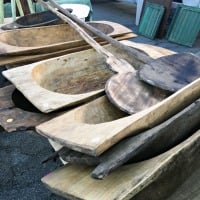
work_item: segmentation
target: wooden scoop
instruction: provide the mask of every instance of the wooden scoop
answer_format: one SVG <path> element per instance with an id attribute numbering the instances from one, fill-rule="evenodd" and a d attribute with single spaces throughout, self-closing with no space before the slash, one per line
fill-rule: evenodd
<path id="1" fill-rule="evenodd" d="M 139 70 L 139 75 L 140 79 L 152 85 L 168 91 L 175 92 L 190 83 L 196 79 L 200 76 L 200 59 L 196 56 L 188 53 L 184 53 L 182 54 L 177 54 L 164 57 L 158 59 L 149 64 L 145 65 L 144 67 Z"/>
<path id="2" fill-rule="evenodd" d="M 106 90 L 107 95 L 112 103 L 113 103 L 122 110 L 130 114 L 135 113 L 144 109 L 143 107 L 138 107 L 138 103 L 144 106 L 144 102 L 140 102 L 140 99 L 148 99 L 155 95 L 149 94 L 144 92 L 144 93 L 137 94 L 138 90 L 135 87 L 135 81 L 135 71 L 133 67 L 123 59 L 118 59 L 112 54 L 101 46 L 92 38 L 81 28 L 75 22 L 82 26 L 96 35 L 106 40 L 112 44 L 127 51 L 134 56 L 139 55 L 135 53 L 135 50 L 122 44 L 100 32 L 83 22 L 66 11 L 52 0 L 49 1 L 65 15 L 58 12 L 48 5 L 41 0 L 37 0 L 48 9 L 55 13 L 62 19 L 70 24 L 73 28 L 79 32 L 85 41 L 93 47 L 96 51 L 105 56 L 107 60 L 106 60 L 112 70 L 121 73 L 117 75 L 110 78 L 106 85 L 105 92 Z M 153 97 L 151 103 L 147 105 L 147 107 L 151 106 L 157 103 L 159 101 Z M 152 60 L 143 56 L 144 61 L 147 63 Z M 140 96 L 141 94 L 142 98 L 135 98 Z"/>
<path id="3" fill-rule="evenodd" d="M 200 60 L 197 56 L 187 53 L 182 54 L 176 54 L 159 58 L 149 64 L 144 65 L 139 71 L 139 79 L 144 81 L 149 84 L 166 91 L 170 93 L 175 92 L 193 81 L 199 77 L 200 73 Z M 125 73 L 119 75 L 115 77 L 111 77 L 106 83 L 106 93 L 110 101 L 114 103 L 117 107 L 126 112 L 132 114 L 138 112 L 137 101 L 140 100 L 135 98 L 135 94 L 137 90 L 134 86 L 133 82 L 135 78 L 134 73 Z M 149 101 L 153 104 L 155 101 Z M 144 96 L 143 92 L 140 96 Z"/>
<path id="4" fill-rule="evenodd" d="M 106 59 L 106 61 L 111 70 L 115 72 L 128 72 L 135 71 L 132 65 L 131 65 L 126 61 L 122 59 L 118 59 L 111 53 L 96 42 L 92 37 L 88 35 L 85 30 L 84 30 L 76 23 L 71 19 L 72 17 L 72 16 L 69 12 L 64 9 L 60 9 L 63 7 L 57 6 L 60 11 L 64 13 L 64 14 L 61 13 L 56 10 L 50 6 L 42 0 L 38 0 L 43 6 L 49 10 L 54 13 L 64 21 L 66 22 L 74 28 L 88 44 L 90 44 L 99 54 L 103 55 Z M 68 16 L 63 15 L 68 12 Z M 71 17 L 68 17 L 69 16 Z"/>
<path id="5" fill-rule="evenodd" d="M 114 46 L 128 52 L 133 56 L 137 58 L 139 60 L 144 62 L 145 63 L 151 62 L 152 61 L 149 57 L 148 55 L 141 55 L 141 53 L 136 50 L 135 49 L 121 43 L 109 36 L 95 28 L 86 23 L 75 16 L 72 15 L 63 8 L 57 4 L 54 0 L 49 0 L 49 1 L 54 7 L 58 9 L 66 16 L 78 24 L 82 27 L 84 27 L 84 29 L 89 31 L 100 38 L 103 39 Z M 62 19 L 65 21 L 66 19 L 61 18 L 64 15 L 58 15 L 56 14 L 60 14 L 58 12 L 54 13 Z M 41 1 L 39 0 L 38 0 L 39 2 Z M 51 11 L 54 12 L 54 10 Z"/>

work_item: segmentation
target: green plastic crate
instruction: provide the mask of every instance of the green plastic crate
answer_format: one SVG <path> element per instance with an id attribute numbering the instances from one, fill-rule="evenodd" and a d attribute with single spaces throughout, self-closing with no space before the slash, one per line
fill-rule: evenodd
<path id="1" fill-rule="evenodd" d="M 172 42 L 183 45 L 187 46 L 192 47 L 199 33 L 200 27 L 200 8 L 182 5 L 178 8 L 177 9 L 175 14 L 169 27 L 167 34 L 167 39 Z"/>
<path id="2" fill-rule="evenodd" d="M 145 7 L 144 13 L 142 17 L 141 21 L 139 25 L 139 29 L 138 32 L 139 34 L 151 39 L 154 39 L 158 30 L 160 23 L 164 14 L 165 9 L 164 6 L 157 4 L 146 2 Z"/>

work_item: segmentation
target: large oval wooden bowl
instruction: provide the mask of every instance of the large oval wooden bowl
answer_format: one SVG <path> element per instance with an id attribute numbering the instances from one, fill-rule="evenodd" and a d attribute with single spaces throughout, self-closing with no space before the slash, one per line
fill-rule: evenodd
<path id="1" fill-rule="evenodd" d="M 106 97 L 102 97 L 68 112 L 60 116 L 42 124 L 36 127 L 37 131 L 41 134 L 57 142 L 74 150 L 95 156 L 99 155 L 105 151 L 123 138 L 140 132 L 153 127 L 164 121 L 190 104 L 200 96 L 200 89 L 199 85 L 200 79 L 197 80 L 153 106 L 152 106 L 133 115 L 127 116 L 114 108 L 112 104 L 108 101 Z"/>
<path id="2" fill-rule="evenodd" d="M 84 51 L 78 52 L 59 57 L 36 63 L 9 70 L 4 71 L 3 74 L 15 85 L 18 90 L 22 92 L 27 99 L 31 102 L 41 111 L 47 113 L 61 108 L 79 104 L 79 103 L 84 102 L 90 99 L 103 94 L 104 90 L 105 83 L 114 73 L 108 68 L 104 58 L 95 51 L 91 49 Z M 109 45 L 105 48 L 107 48 L 111 51 L 117 56 L 126 59 L 134 66 L 136 60 L 133 56 Z"/>
<path id="3" fill-rule="evenodd" d="M 81 36 L 72 28 L 68 25 L 67 24 L 63 24 L 61 25 L 57 25 L 48 27 L 44 27 L 27 29 L 19 30 L 15 30 L 7 32 L 3 32 L 0 36 L 1 41 L 10 45 L 21 47 L 28 47 L 32 46 L 33 47 L 49 45 L 58 43 L 71 41 L 76 40 L 81 40 Z M 106 34 L 110 34 L 113 33 L 114 29 L 111 25 L 104 23 L 96 23 L 90 22 L 89 24 L 94 27 L 103 32 Z"/>
<path id="4" fill-rule="evenodd" d="M 77 47 L 82 45 L 86 45 L 86 43 L 76 31 L 67 24 L 59 24 L 61 25 L 47 26 L 30 28 L 5 31 L 0 33 L 0 55 L 18 55 L 30 53 L 42 53 L 53 52 L 57 50 L 62 50 L 68 48 Z M 96 22 L 90 22 L 90 25 L 96 28 L 104 33 L 114 37 L 128 33 L 132 33 L 131 30 L 119 24 L 111 22 L 105 21 L 100 21 Z"/>

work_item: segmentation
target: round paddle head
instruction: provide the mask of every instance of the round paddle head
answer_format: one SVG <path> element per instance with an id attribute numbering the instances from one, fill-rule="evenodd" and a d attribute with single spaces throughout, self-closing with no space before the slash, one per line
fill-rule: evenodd
<path id="1" fill-rule="evenodd" d="M 152 85 L 168 91 L 175 92 L 193 81 L 198 78 L 199 78 L 200 74 L 200 60 L 197 56 L 190 54 L 185 53 L 181 54 L 176 54 L 160 58 L 153 62 L 149 64 L 147 64 L 142 68 L 139 71 L 139 78 L 144 81 Z"/>
<path id="2" fill-rule="evenodd" d="M 131 114 L 135 113 L 150 107 L 151 106 L 161 101 L 169 95 L 165 92 L 150 85 L 138 80 L 136 73 L 128 72 L 129 73 L 125 73 L 117 74 L 113 76 L 107 81 L 105 90 L 108 98 L 115 105 L 121 110 Z"/>

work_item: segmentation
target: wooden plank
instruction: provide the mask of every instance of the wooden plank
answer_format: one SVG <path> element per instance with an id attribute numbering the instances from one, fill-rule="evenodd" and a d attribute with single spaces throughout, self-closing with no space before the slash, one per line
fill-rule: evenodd
<path id="1" fill-rule="evenodd" d="M 146 3 L 147 2 L 159 4 L 164 6 L 165 8 L 165 12 L 160 25 L 159 28 L 157 35 L 157 36 L 161 38 L 164 37 L 164 36 L 166 32 L 166 27 L 168 18 L 171 11 L 172 0 L 144 0 L 143 9 L 142 13 L 144 11 L 144 7 Z"/>
<path id="2" fill-rule="evenodd" d="M 19 29 L 7 31 L 0 32 L 0 44 L 1 46 L 0 51 L 0 55 L 26 55 L 32 53 L 48 53 L 69 48 L 76 47 L 86 44 L 77 32 L 73 29 L 67 24 L 59 24 L 61 25 L 48 26 L 38 27 L 23 29 Z M 95 21 L 90 23 L 90 24 L 102 31 L 111 36 L 118 36 L 132 32 L 131 30 L 119 24 L 113 22 L 103 21 Z M 49 34 L 53 32 L 55 34 Z M 32 40 L 28 39 L 32 37 Z"/>
<path id="3" fill-rule="evenodd" d="M 200 102 L 200 98 L 192 104 L 166 121 L 153 128 L 139 134 L 137 136 L 129 137 L 121 141 L 103 154 L 99 157 L 100 163 L 92 172 L 92 177 L 96 178 L 101 179 L 108 175 L 111 172 L 121 165 L 127 162 L 137 162 L 151 158 L 160 154 L 168 150 L 176 145 L 191 135 L 195 130 L 199 129 Z M 66 159 L 63 157 L 64 161 Z"/>
<path id="4" fill-rule="evenodd" d="M 128 165 L 122 166 L 112 174 L 102 181 L 91 179 L 90 174 L 93 168 L 79 165 L 67 165 L 49 174 L 42 178 L 42 182 L 53 192 L 69 199 L 99 200 L 97 199 L 106 200 L 111 200 L 139 199 L 134 197 L 144 191 L 150 186 L 154 185 L 151 189 L 148 198 L 142 198 L 147 199 L 150 197 L 159 196 L 160 199 L 164 199 L 166 193 L 172 192 L 171 188 L 175 188 L 183 182 L 184 176 L 188 177 L 193 170 L 200 166 L 198 159 L 200 151 L 200 132 L 198 131 L 185 141 L 165 153 L 146 161 Z M 158 186 L 162 187 L 162 190 L 156 190 Z M 165 179 L 165 185 L 162 181 L 163 176 Z"/>
<path id="5" fill-rule="evenodd" d="M 190 83 L 195 80 L 200 76 L 200 58 L 194 55 L 188 53 L 185 53 L 181 54 L 176 54 L 168 56 L 158 59 L 155 61 L 146 65 L 142 68 L 139 71 L 139 75 L 140 79 L 150 84 L 160 88 L 166 90 L 173 92 L 175 92 L 189 83 Z"/>
<path id="6" fill-rule="evenodd" d="M 95 178 L 102 179 L 124 163 L 139 162 L 144 160 L 149 159 L 162 153 L 168 150 L 184 140 L 190 136 L 194 131 L 199 129 L 200 102 L 200 99 L 199 99 L 193 103 L 180 112 L 175 115 L 171 118 L 155 127 L 139 134 L 138 135 L 126 138 L 115 145 L 98 157 L 91 156 L 78 152 L 69 149 L 64 147 L 49 157 L 48 160 L 53 159 L 59 156 L 65 161 L 72 164 L 98 165 L 91 173 L 92 177 Z"/>
<path id="7" fill-rule="evenodd" d="M 106 83 L 105 89 L 106 95 L 110 101 L 114 105 L 121 110 L 130 114 L 133 114 L 148 108 L 156 104 L 164 99 L 168 96 L 169 96 L 169 92 L 164 91 L 150 85 L 144 82 L 140 81 L 137 75 L 137 71 L 135 74 L 131 72 L 129 73 L 120 73 L 116 75 L 111 77 Z"/>
<path id="8" fill-rule="evenodd" d="M 196 170 L 195 170 L 191 176 L 178 188 L 176 190 L 167 200 L 186 200 L 190 199 L 195 200 L 199 200 L 200 198 L 200 168 Z"/>
<path id="9" fill-rule="evenodd" d="M 10 55 L 4 56 L 0 56 L 0 67 L 6 65 L 10 65 L 8 66 L 15 65 L 30 64 L 30 63 L 43 60 L 46 59 L 53 58 L 59 56 L 65 55 L 71 53 L 78 52 L 84 50 L 89 49 L 92 47 L 89 45 L 80 45 L 82 46 L 74 47 L 49 53 L 34 54 L 28 55 L 15 55 L 17 56 Z M 129 39 L 133 37 L 134 37 L 134 35 L 133 33 L 130 33 L 114 37 L 117 41 Z M 106 44 L 106 42 L 100 41 L 99 43 L 102 45 Z"/>
<path id="10" fill-rule="evenodd" d="M 200 79 L 197 80 L 188 85 L 164 100 L 153 106 L 130 116 L 125 117 L 118 109 L 113 107 L 111 103 L 104 97 L 102 97 L 67 113 L 61 116 L 40 125 L 36 127 L 37 131 L 41 134 L 69 148 L 88 154 L 96 156 L 101 154 L 116 143 L 125 137 L 141 132 L 143 130 L 151 128 L 166 120 L 193 102 L 200 97 L 200 86 L 199 88 Z"/>

